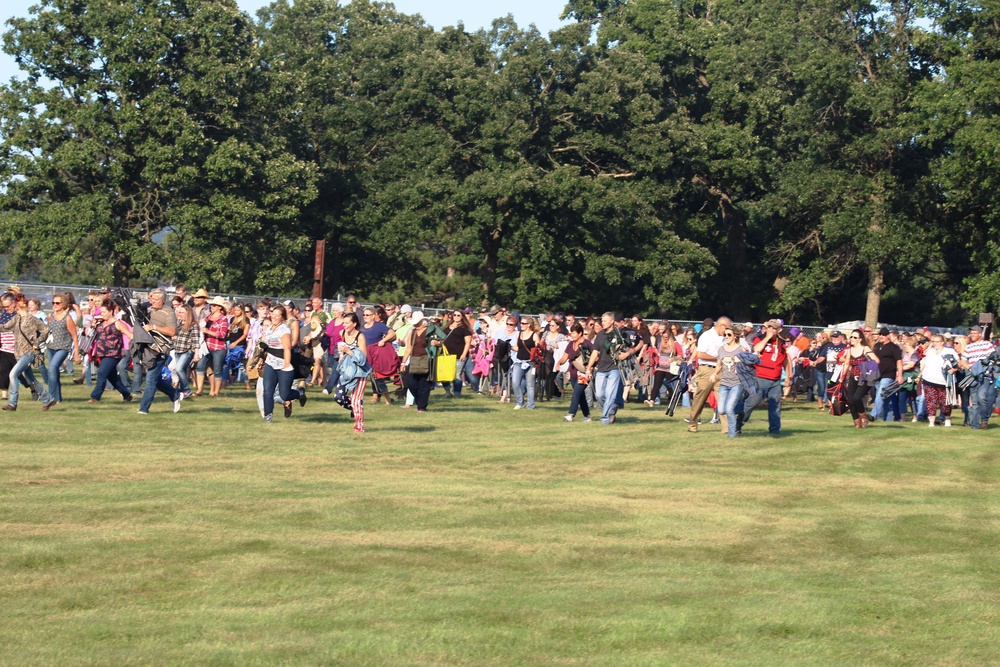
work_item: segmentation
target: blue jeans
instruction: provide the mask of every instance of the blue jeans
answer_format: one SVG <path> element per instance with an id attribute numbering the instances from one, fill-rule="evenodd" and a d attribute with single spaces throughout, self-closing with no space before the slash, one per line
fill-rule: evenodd
<path id="1" fill-rule="evenodd" d="M 886 399 L 882 397 L 882 390 L 893 382 L 895 378 L 881 378 L 877 386 L 873 409 L 873 418 L 887 421 L 889 409 L 891 408 L 896 422 L 901 421 L 901 415 L 898 400 L 899 392 Z"/>
<path id="2" fill-rule="evenodd" d="M 178 375 L 178 388 L 181 392 L 185 393 L 190 391 L 189 378 L 190 365 L 193 358 L 193 350 L 175 354 L 175 368 Z"/>
<path id="3" fill-rule="evenodd" d="M 997 390 L 992 378 L 984 377 L 977 385 L 971 388 L 970 395 L 971 400 L 970 413 L 970 426 L 975 429 L 982 424 L 987 424 L 997 397 Z"/>
<path id="4" fill-rule="evenodd" d="M 294 373 L 293 369 L 285 370 L 278 370 L 265 364 L 262 373 L 264 383 L 263 398 L 265 417 L 273 414 L 275 388 L 277 387 L 280 399 L 284 401 L 290 401 L 297 400 L 300 396 L 299 391 L 291 388 L 294 381 Z"/>
<path id="5" fill-rule="evenodd" d="M 144 412 L 148 412 L 158 389 L 169 397 L 172 402 L 177 400 L 180 396 L 180 392 L 172 386 L 172 384 L 162 379 L 162 371 L 166 361 L 165 356 L 158 356 L 152 368 L 145 372 L 145 379 L 146 385 L 142 397 L 140 405 L 140 411 Z M 140 371 L 137 367 L 135 374 L 139 375 Z"/>
<path id="6" fill-rule="evenodd" d="M 133 364 L 133 370 L 131 382 L 132 395 L 139 395 L 146 375 L 143 371 L 138 359 L 134 357 L 132 358 Z"/>
<path id="7" fill-rule="evenodd" d="M 748 422 L 753 411 L 766 396 L 767 399 L 769 433 L 776 434 L 780 432 L 781 422 L 781 400 L 783 384 L 782 379 L 775 380 L 763 379 L 758 377 L 759 391 L 747 400 L 749 408 L 745 410 L 744 422 Z"/>
<path id="8" fill-rule="evenodd" d="M 535 368 L 533 364 L 528 363 L 528 369 L 523 368 L 523 362 L 519 361 L 515 361 L 513 369 L 513 374 L 512 383 L 517 405 L 521 406 L 525 406 L 525 388 L 527 392 L 527 409 L 535 409 Z"/>
<path id="9" fill-rule="evenodd" d="M 31 367 L 35 357 L 34 353 L 29 352 L 17 360 L 9 375 L 10 383 L 8 404 L 16 408 L 18 402 L 19 388 L 20 388 L 19 377 L 23 374 L 29 385 L 34 389 L 43 405 L 50 405 L 55 402 L 52 396 L 38 381 L 35 377 Z"/>
<path id="10" fill-rule="evenodd" d="M 125 400 L 132 395 L 120 377 L 118 370 L 119 358 L 107 357 L 101 359 L 98 368 L 98 375 L 91 396 L 92 400 L 100 400 L 105 389 L 106 383 L 110 383 L 122 396 Z"/>
<path id="11" fill-rule="evenodd" d="M 127 351 L 125 353 L 119 362 L 117 368 L 118 374 L 122 381 L 126 386 L 130 386 L 130 380 L 128 372 L 128 366 L 130 358 Z"/>
<path id="12" fill-rule="evenodd" d="M 474 393 L 478 393 L 480 378 L 474 372 L 475 362 L 474 355 L 470 353 L 465 362 L 461 364 L 460 373 L 456 381 L 459 386 L 463 378 L 467 379 L 471 388 Z M 460 390 L 456 386 L 455 392 L 457 396 Z"/>
<path id="13" fill-rule="evenodd" d="M 593 380 L 595 397 L 602 407 L 602 423 L 608 424 L 619 408 L 617 401 L 621 390 L 622 382 L 620 372 L 616 368 L 609 371 L 594 373 Z"/>
<path id="14" fill-rule="evenodd" d="M 340 374 L 339 367 L 337 360 L 331 359 L 332 362 L 329 369 L 328 379 L 324 388 L 329 394 L 334 394 L 339 381 Z"/>
<path id="15" fill-rule="evenodd" d="M 590 414 L 590 410 L 585 395 L 586 385 L 581 384 L 575 379 L 571 378 L 572 390 L 572 396 L 569 407 L 568 414 L 572 416 L 576 415 L 578 409 L 583 413 L 584 417 L 589 418 Z"/>
<path id="16" fill-rule="evenodd" d="M 727 426 L 728 430 L 727 434 L 729 438 L 733 438 L 737 437 L 737 422 L 738 406 L 742 399 L 744 391 L 741 383 L 731 387 L 725 386 L 720 384 L 718 398 L 718 410 L 720 414 L 726 415 L 728 419 Z"/>
<path id="17" fill-rule="evenodd" d="M 48 359 L 47 370 L 47 377 L 48 391 L 56 402 L 62 402 L 60 375 L 60 367 L 69 354 L 69 350 L 55 350 L 49 349 L 47 352 Z"/>
<path id="18" fill-rule="evenodd" d="M 816 385 L 820 401 L 825 405 L 829 404 L 828 396 L 826 392 L 830 374 L 826 372 L 824 364 L 821 369 L 816 367 L 815 371 Z"/>

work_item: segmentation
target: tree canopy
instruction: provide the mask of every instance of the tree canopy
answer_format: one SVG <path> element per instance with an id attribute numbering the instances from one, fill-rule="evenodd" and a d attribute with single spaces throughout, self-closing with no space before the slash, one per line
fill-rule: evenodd
<path id="1" fill-rule="evenodd" d="M 28 17 L 11 20 L 3 42 L 25 75 L 0 86 L 0 236 L 8 245 L 11 272 L 81 276 L 125 285 L 168 276 L 217 290 L 285 292 L 309 288 L 314 241 L 327 240 L 327 292 L 346 290 L 374 296 L 467 304 L 501 301 L 524 308 L 597 311 L 610 305 L 643 315 L 727 312 L 742 318 L 778 313 L 801 320 L 938 318 L 957 321 L 1000 304 L 998 64 L 1000 8 L 991 3 L 824 0 L 570 0 L 565 10 L 572 23 L 546 36 L 502 16 L 487 30 L 433 29 L 389 4 L 366 0 L 278 0 L 250 18 L 230 0 L 43 0 Z"/>

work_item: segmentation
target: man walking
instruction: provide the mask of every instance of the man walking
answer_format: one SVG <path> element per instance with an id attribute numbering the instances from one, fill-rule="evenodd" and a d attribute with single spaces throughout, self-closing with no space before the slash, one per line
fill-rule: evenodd
<path id="1" fill-rule="evenodd" d="M 754 339 L 753 351 L 761 358 L 755 369 L 759 386 L 758 392 L 748 399 L 746 404 L 748 408 L 745 412 L 744 422 L 748 422 L 753 411 L 766 396 L 767 402 L 769 435 L 779 435 L 781 425 L 781 403 L 783 386 L 791 386 L 792 370 L 791 358 L 787 354 L 788 342 L 780 336 L 783 325 L 780 320 L 772 319 L 764 323 L 763 334 Z M 784 370 L 785 379 L 782 383 L 781 376 Z"/>
<path id="2" fill-rule="evenodd" d="M 881 419 L 888 422 L 888 412 L 891 407 L 895 422 L 901 421 L 901 413 L 898 401 L 898 392 L 888 399 L 883 397 L 883 390 L 895 383 L 901 386 L 903 379 L 902 349 L 891 339 L 889 328 L 883 327 L 879 330 L 879 341 L 875 344 L 873 351 L 878 358 L 879 368 L 879 382 L 877 386 L 871 420 Z"/>
<path id="3" fill-rule="evenodd" d="M 181 391 L 162 378 L 162 372 L 171 345 L 170 342 L 176 332 L 177 321 L 174 311 L 166 302 L 166 293 L 158 287 L 150 292 L 149 322 L 141 327 L 150 335 L 142 340 L 137 337 L 133 342 L 138 344 L 139 349 L 134 358 L 134 363 L 138 361 L 145 372 L 146 385 L 140 403 L 139 414 L 147 415 L 158 389 L 167 395 L 173 403 L 173 412 L 179 412 L 182 396 Z"/>
<path id="4" fill-rule="evenodd" d="M 698 339 L 696 350 L 698 365 L 694 378 L 695 394 L 692 400 L 688 428 L 688 432 L 697 432 L 700 415 L 710 393 L 714 391 L 718 397 L 718 388 L 721 377 L 713 381 L 711 377 L 717 368 L 717 356 L 719 348 L 723 345 L 725 340 L 724 336 L 725 328 L 733 326 L 730 318 L 723 316 L 717 319 L 713 325 L 705 327 Z"/>
<path id="5" fill-rule="evenodd" d="M 615 318 L 613 313 L 607 312 L 601 316 L 602 329 L 596 336 L 593 344 L 594 348 L 587 366 L 587 373 L 593 377 L 595 397 L 602 407 L 601 423 L 607 425 L 613 423 L 619 406 L 618 397 L 622 384 L 622 380 L 617 364 L 617 357 L 627 358 L 627 351 L 615 350 Z"/>

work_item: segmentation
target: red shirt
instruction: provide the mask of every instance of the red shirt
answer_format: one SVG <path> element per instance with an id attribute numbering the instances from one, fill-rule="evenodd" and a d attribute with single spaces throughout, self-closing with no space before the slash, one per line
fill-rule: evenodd
<path id="1" fill-rule="evenodd" d="M 220 315 L 214 322 L 210 320 L 206 320 L 205 326 L 209 329 L 209 333 L 204 336 L 209 351 L 226 350 L 226 339 L 228 331 L 228 320 L 226 316 Z"/>
<path id="2" fill-rule="evenodd" d="M 769 380 L 776 380 L 780 379 L 787 359 L 787 344 L 776 338 L 772 338 L 764 347 L 762 351 L 759 353 L 760 361 L 755 368 L 757 377 Z M 754 347 L 762 340 L 760 336 L 754 338 Z"/>

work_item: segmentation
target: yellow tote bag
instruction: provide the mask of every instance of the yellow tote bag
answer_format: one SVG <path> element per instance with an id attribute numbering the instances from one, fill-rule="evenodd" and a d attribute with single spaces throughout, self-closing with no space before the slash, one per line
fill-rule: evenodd
<path id="1" fill-rule="evenodd" d="M 436 380 L 439 382 L 454 382 L 457 372 L 457 355 L 445 354 L 438 354 L 436 358 Z"/>

